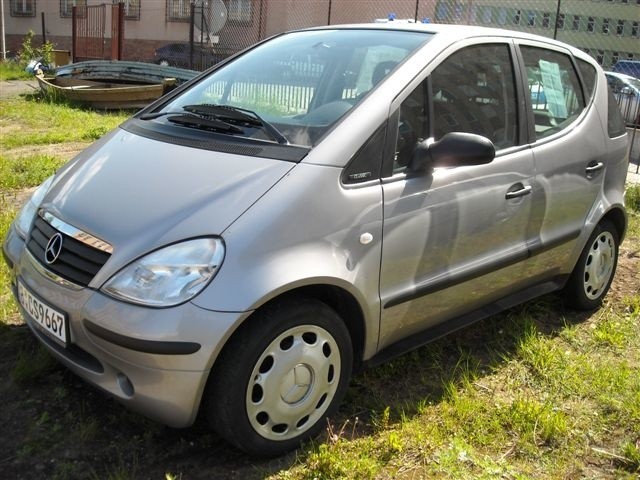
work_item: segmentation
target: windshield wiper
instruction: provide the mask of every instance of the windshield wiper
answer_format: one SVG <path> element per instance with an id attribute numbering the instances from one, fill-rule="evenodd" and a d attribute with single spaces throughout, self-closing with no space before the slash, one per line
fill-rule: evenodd
<path id="1" fill-rule="evenodd" d="M 168 121 L 179 124 L 192 127 L 215 131 L 215 132 L 235 134 L 243 134 L 244 130 L 228 123 L 216 119 L 203 117 L 189 114 L 176 114 L 168 118 Z"/>
<path id="2" fill-rule="evenodd" d="M 259 116 L 256 112 L 246 109 L 227 105 L 207 104 L 196 104 L 192 105 L 186 105 L 181 108 L 187 111 L 199 115 L 216 118 L 234 124 L 238 123 L 242 125 L 261 128 L 280 144 L 288 144 L 288 140 L 284 136 L 276 127 Z"/>

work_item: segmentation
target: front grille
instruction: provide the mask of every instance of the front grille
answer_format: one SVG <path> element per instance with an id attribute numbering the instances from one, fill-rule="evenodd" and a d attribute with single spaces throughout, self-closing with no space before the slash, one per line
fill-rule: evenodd
<path id="1" fill-rule="evenodd" d="M 87 286 L 100 269 L 110 257 L 110 253 L 99 250 L 77 240 L 63 232 L 57 230 L 38 215 L 36 218 L 27 243 L 27 248 L 36 259 L 50 271 L 65 279 L 78 285 Z M 63 236 L 62 249 L 57 259 L 49 265 L 45 259 L 45 250 L 50 239 L 55 233 L 59 233 Z"/>

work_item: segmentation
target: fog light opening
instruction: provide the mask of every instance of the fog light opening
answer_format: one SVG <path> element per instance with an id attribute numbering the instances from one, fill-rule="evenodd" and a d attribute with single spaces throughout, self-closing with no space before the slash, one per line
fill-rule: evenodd
<path id="1" fill-rule="evenodd" d="M 134 388 L 131 382 L 126 375 L 121 373 L 117 373 L 117 381 L 120 388 L 124 394 L 130 397 L 134 395 Z"/>

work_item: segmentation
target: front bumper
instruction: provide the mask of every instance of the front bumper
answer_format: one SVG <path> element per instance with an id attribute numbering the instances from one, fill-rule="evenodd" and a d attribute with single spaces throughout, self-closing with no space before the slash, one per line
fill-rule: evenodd
<path id="1" fill-rule="evenodd" d="M 128 407 L 172 427 L 186 427 L 194 421 L 212 364 L 230 335 L 251 312 L 216 312 L 203 309 L 191 303 L 164 309 L 154 309 L 123 303 L 92 289 L 69 286 L 55 282 L 25 248 L 24 242 L 11 227 L 3 246 L 3 253 L 12 271 L 12 291 L 17 296 L 17 278 L 42 300 L 53 307 L 66 313 L 68 318 L 70 341 L 66 348 L 52 340 L 21 306 L 22 317 L 38 339 L 59 361 L 85 380 L 112 395 Z"/>

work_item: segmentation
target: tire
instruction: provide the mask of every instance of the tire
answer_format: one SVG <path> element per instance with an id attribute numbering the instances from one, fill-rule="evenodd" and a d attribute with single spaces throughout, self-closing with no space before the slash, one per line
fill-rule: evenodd
<path id="1" fill-rule="evenodd" d="M 591 310 L 599 307 L 608 291 L 615 274 L 617 263 L 619 243 L 619 235 L 613 224 L 606 219 L 596 226 L 585 247 L 563 291 L 566 302 L 572 307 L 581 310 Z"/>
<path id="2" fill-rule="evenodd" d="M 251 455 L 265 457 L 278 456 L 298 447 L 301 442 L 318 434 L 325 425 L 325 418 L 333 414 L 345 394 L 352 370 L 353 356 L 350 335 L 342 319 L 324 303 L 313 299 L 293 299 L 288 301 L 271 305 L 256 313 L 229 341 L 214 366 L 205 395 L 204 403 L 209 424 L 227 441 Z"/>

